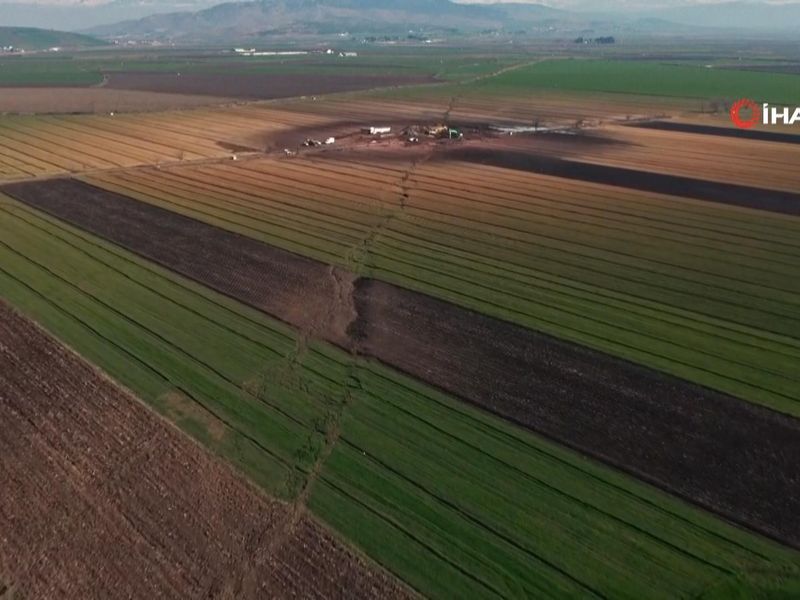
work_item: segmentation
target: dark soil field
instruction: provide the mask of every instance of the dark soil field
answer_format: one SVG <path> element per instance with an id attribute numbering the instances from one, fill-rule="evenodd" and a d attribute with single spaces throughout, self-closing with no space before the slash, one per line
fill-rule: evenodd
<path id="1" fill-rule="evenodd" d="M 163 93 L 219 96 L 222 89 L 224 96 L 245 99 L 270 99 L 361 90 L 399 85 L 409 85 L 436 81 L 430 77 L 386 75 L 360 75 L 294 74 L 194 73 L 134 72 L 109 73 L 104 87 L 108 89 L 145 91 Z"/>
<path id="2" fill-rule="evenodd" d="M 447 157 L 470 162 L 573 179 L 708 201 L 792 215 L 800 215 L 800 193 L 759 188 L 613 166 L 586 163 L 529 151 L 488 146 L 484 147 L 467 147 L 452 149 L 447 153 Z"/>
<path id="3" fill-rule="evenodd" d="M 0 497 L 0 585 L 29 598 L 240 598 L 289 597 L 318 598 L 345 597 L 380 598 L 409 596 L 405 588 L 346 548 L 301 510 L 266 498 L 223 464 L 28 321 L 0 301 L 0 440 L 2 493 Z"/>
<path id="4" fill-rule="evenodd" d="M 359 340 L 360 351 L 462 398 L 613 465 L 738 522 L 795 545 L 800 544 L 800 523 L 791 516 L 800 510 L 800 499 L 791 490 L 800 484 L 800 468 L 794 458 L 800 450 L 800 424 L 795 419 L 636 365 L 429 297 L 372 279 L 356 282 L 356 307 L 360 318 L 353 328 Z"/>
<path id="5" fill-rule="evenodd" d="M 7 186 L 6 191 L 27 203 L 92 232 L 166 267 L 264 311 L 308 333 L 345 344 L 345 329 L 355 316 L 350 301 L 353 276 L 333 267 L 163 209 L 103 190 L 75 180 L 64 179 Z"/>
<path id="6" fill-rule="evenodd" d="M 325 339 L 380 361 L 522 425 L 535 430 L 747 526 L 795 546 L 800 546 L 800 497 L 795 493 L 800 481 L 800 425 L 796 420 L 684 381 L 419 294 L 374 280 L 354 279 L 353 275 L 159 208 L 71 180 L 54 180 L 4 186 L 3 191 L 30 205 L 105 238 L 298 327 L 308 335 Z"/>
<path id="7" fill-rule="evenodd" d="M 756 130 L 748 130 L 731 127 L 723 127 L 668 121 L 653 121 L 633 124 L 628 126 L 633 127 L 687 133 L 693 133 L 705 135 L 712 135 L 728 137 L 794 144 L 800 144 L 800 135 Z"/>

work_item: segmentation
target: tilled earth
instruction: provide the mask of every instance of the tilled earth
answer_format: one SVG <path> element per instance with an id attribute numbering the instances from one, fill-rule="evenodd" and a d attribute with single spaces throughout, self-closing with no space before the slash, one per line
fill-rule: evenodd
<path id="1" fill-rule="evenodd" d="M 794 545 L 800 545 L 800 522 L 791 515 L 800 514 L 800 496 L 793 492 L 800 486 L 800 467 L 795 459 L 800 453 L 800 421 L 635 364 L 465 309 L 434 298 L 377 280 L 356 281 L 355 303 L 359 318 L 351 329 L 359 341 L 360 351 L 488 410 L 537 431 L 738 522 Z"/>
<path id="2" fill-rule="evenodd" d="M 373 358 L 501 416 L 539 432 L 744 525 L 800 548 L 800 462 L 800 421 L 712 390 L 417 293 L 375 280 L 360 279 L 339 270 L 169 211 L 71 180 L 57 180 L 4 186 L 3 191 L 29 204 L 282 319 L 311 335 Z"/>
<path id="3" fill-rule="evenodd" d="M 268 499 L 224 465 L 27 320 L 0 301 L 0 549 L 0 589 L 10 588 L 15 597 L 46 598 L 251 598 L 408 597 L 407 588 L 377 568 L 369 565 L 304 513 L 282 503 Z"/>
<path id="4" fill-rule="evenodd" d="M 138 72 L 110 72 L 105 88 L 119 90 L 133 90 L 164 93 L 218 96 L 223 89 L 225 96 L 246 99 L 269 99 L 360 90 L 386 86 L 420 84 L 435 81 L 431 76 L 368 75 L 290 74 L 249 73 L 245 72 L 213 73 L 192 73 Z"/>

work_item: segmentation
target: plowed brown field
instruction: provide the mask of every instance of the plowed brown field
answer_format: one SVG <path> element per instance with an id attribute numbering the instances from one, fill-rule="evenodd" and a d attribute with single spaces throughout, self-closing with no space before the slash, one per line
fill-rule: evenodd
<path id="1" fill-rule="evenodd" d="M 733 136 L 710 135 L 706 132 L 690 132 L 608 125 L 598 131 L 607 142 L 598 152 L 597 146 L 561 144 L 558 156 L 609 166 L 624 167 L 656 173 L 698 178 L 713 181 L 795 192 L 800 188 L 800 145 L 783 143 L 770 139 L 750 139 Z M 538 145 L 535 136 L 529 140 L 529 145 L 534 148 Z"/>
<path id="2" fill-rule="evenodd" d="M 425 88 L 414 88 L 413 93 L 377 92 L 371 95 L 363 94 L 352 98 L 342 97 L 327 98 L 324 102 L 305 101 L 292 103 L 290 109 L 301 113 L 328 115 L 342 119 L 443 119 L 456 123 L 530 124 L 534 119 L 543 124 L 572 124 L 579 120 L 590 122 L 627 119 L 679 113 L 692 107 L 685 102 L 675 99 L 637 97 L 608 94 L 593 94 L 589 96 L 578 96 L 539 91 L 523 95 L 499 97 L 472 93 L 468 88 L 430 86 Z"/>
<path id="3" fill-rule="evenodd" d="M 202 95 L 176 94 L 114 89 L 101 87 L 85 88 L 42 88 L 21 87 L 17 88 L 3 88 L 0 94 L 0 113 L 23 114 L 64 114 L 155 111 L 192 107 L 230 102 L 230 98 Z"/>
<path id="4" fill-rule="evenodd" d="M 433 77 L 421 76 L 375 75 L 363 75 L 283 74 L 238 72 L 220 73 L 176 73 L 135 71 L 109 74 L 106 87 L 113 89 L 145 91 L 163 93 L 219 96 L 220 90 L 224 90 L 224 95 L 238 98 L 255 99 L 269 99 L 360 90 L 389 86 L 428 83 L 434 81 Z"/>
<path id="5" fill-rule="evenodd" d="M 304 513 L 265 497 L 225 466 L 58 343 L 0 301 L 0 456 L 0 533 L 0 585 L 30 598 L 134 598 L 407 597 L 409 592 L 389 576 L 366 563 Z"/>
<path id="6" fill-rule="evenodd" d="M 134 114 L 24 116 L 10 116 L 0 119 L 0 180 L 19 179 L 63 173 L 123 168 L 141 165 L 157 165 L 186 161 L 220 160 L 238 153 L 262 149 L 243 146 L 242 142 L 280 135 L 284 131 L 328 123 L 326 118 L 288 112 L 268 107 L 231 106 L 225 108 Z"/>

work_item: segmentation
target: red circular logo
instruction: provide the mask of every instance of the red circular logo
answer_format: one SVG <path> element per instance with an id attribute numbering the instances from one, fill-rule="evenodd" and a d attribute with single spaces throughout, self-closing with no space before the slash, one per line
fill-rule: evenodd
<path id="1" fill-rule="evenodd" d="M 730 110 L 730 118 L 737 127 L 745 129 L 751 128 L 758 121 L 759 113 L 759 106 L 752 100 L 745 98 L 735 101 Z M 743 118 L 741 115 L 742 109 L 750 109 L 751 113 L 751 116 L 747 118 Z"/>

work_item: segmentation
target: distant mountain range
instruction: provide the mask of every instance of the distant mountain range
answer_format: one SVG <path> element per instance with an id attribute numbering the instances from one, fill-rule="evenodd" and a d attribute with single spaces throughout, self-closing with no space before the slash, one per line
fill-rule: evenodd
<path id="1" fill-rule="evenodd" d="M 488 29 L 501 29 L 511 26 L 520 27 L 566 17 L 568 13 L 539 5 L 463 5 L 444 0 L 260 0 L 255 2 L 238 2 L 221 4 L 201 11 L 156 15 L 139 20 L 98 27 L 90 30 L 94 34 L 106 36 L 148 36 L 169 35 L 175 37 L 199 37 L 209 35 L 220 37 L 275 33 L 405 32 L 410 29 L 431 31 L 452 30 L 474 31 Z"/>
<path id="2" fill-rule="evenodd" d="M 43 50 L 53 48 L 75 49 L 108 45 L 108 42 L 86 35 L 34 28 L 14 27 L 0 27 L 0 47 L 12 47 L 29 51 Z"/>
<path id="3" fill-rule="evenodd" d="M 763 2 L 739 1 L 680 5 L 669 8 L 647 9 L 633 0 L 603 0 L 604 11 L 562 10 L 532 3 L 459 3 L 448 0 L 261 0 L 213 5 L 214 0 L 85 0 L 79 5 L 5 4 L 0 0 L 0 22 L 48 24 L 56 20 L 58 28 L 77 30 L 109 38 L 167 38 L 180 41 L 201 41 L 243 39 L 279 33 L 403 33 L 409 30 L 430 32 L 445 31 L 472 32 L 486 30 L 526 31 L 530 33 L 565 32 L 591 29 L 601 35 L 635 31 L 646 33 L 688 33 L 714 29 L 788 33 L 800 31 L 800 4 L 770 4 Z"/>
<path id="4" fill-rule="evenodd" d="M 704 28 L 796 31 L 800 26 L 800 4 L 779 5 L 748 2 L 690 5 L 668 9 L 609 12 L 598 14 L 566 11 L 529 3 L 464 4 L 440 0 L 259 0 L 254 2 L 232 2 L 197 11 L 154 15 L 141 19 L 93 28 L 89 33 L 107 37 L 169 37 L 175 39 L 237 38 L 275 33 L 404 32 L 409 30 L 438 31 L 524 30 L 533 31 L 593 29 L 608 34 L 618 30 L 649 32 L 684 32 Z"/>
<path id="5" fill-rule="evenodd" d="M 800 34 L 800 3 L 777 4 L 760 2 L 735 1 L 730 2 L 692 4 L 654 10 L 644 12 L 644 16 L 654 17 L 679 24 L 707 27 L 768 31 L 792 31 L 796 34 Z"/>

